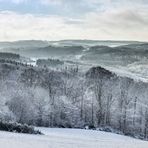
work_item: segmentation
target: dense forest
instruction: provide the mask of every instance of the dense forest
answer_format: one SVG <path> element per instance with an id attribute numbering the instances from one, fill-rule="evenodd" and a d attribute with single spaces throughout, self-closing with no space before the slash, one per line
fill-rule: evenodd
<path id="1" fill-rule="evenodd" d="M 57 127 L 80 128 L 84 128 L 87 126 L 94 129 L 99 128 L 104 128 L 113 129 L 114 131 L 118 131 L 124 134 L 147 139 L 148 134 L 148 107 L 147 92 L 148 84 L 140 81 L 135 82 L 133 79 L 125 77 L 118 76 L 114 73 L 107 70 L 101 67 L 92 67 L 86 72 L 81 72 L 78 67 L 63 68 L 56 70 L 45 68 L 37 67 L 8 60 L 0 59 L 0 97 L 1 95 L 0 104 L 0 120 L 4 122 L 15 122 L 38 126 Z"/>

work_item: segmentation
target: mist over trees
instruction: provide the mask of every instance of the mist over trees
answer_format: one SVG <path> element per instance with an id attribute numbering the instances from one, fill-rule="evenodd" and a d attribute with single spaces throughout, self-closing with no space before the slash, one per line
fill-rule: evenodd
<path id="1" fill-rule="evenodd" d="M 64 68 L 56 70 L 52 70 L 45 68 L 34 67 L 16 62 L 6 60 L 0 60 L 0 67 L 0 120 L 6 122 L 16 122 L 24 124 L 24 123 L 37 126 L 57 127 L 80 128 L 84 128 L 88 126 L 92 128 L 96 128 L 100 127 L 104 128 L 108 127 L 128 135 L 141 137 L 142 138 L 147 138 L 148 134 L 148 107 L 147 92 L 148 84 L 143 82 L 138 82 L 126 77 L 120 77 L 113 73 L 101 67 L 94 67 L 90 69 L 85 73 L 79 71 L 78 67 Z"/>

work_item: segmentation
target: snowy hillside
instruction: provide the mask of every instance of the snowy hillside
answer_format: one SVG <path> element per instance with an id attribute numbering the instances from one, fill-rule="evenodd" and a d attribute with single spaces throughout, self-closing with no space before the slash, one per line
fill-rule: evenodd
<path id="1" fill-rule="evenodd" d="M 31 57 L 33 55 L 37 55 L 45 57 L 46 54 L 49 59 L 41 59 L 36 56 L 37 62 L 35 66 L 34 65 L 13 59 L 13 56 L 22 56 L 21 54 L 1 53 L 2 57 L 0 60 L 0 91 L 1 95 L 0 104 L 0 118 L 4 122 L 14 122 L 36 126 L 72 128 L 83 128 L 87 125 L 91 129 L 110 127 L 112 129 L 117 130 L 126 135 L 128 135 L 142 139 L 148 140 L 148 91 L 147 92 L 148 85 L 147 70 L 148 44 L 134 44 L 115 47 L 101 46 L 93 46 L 86 50 L 86 47 L 80 46 L 48 46 L 30 49 L 27 48 L 21 43 L 19 50 Z M 59 59 L 54 57 L 59 54 Z M 139 77 L 141 81 L 134 81 L 139 80 Z M 87 67 L 89 69 L 83 69 Z M 30 47 L 31 42 L 28 46 Z"/>
<path id="2" fill-rule="evenodd" d="M 148 142 L 138 140 L 128 137 L 114 134 L 97 131 L 86 130 L 74 129 L 60 129 L 52 128 L 54 129 L 46 128 L 40 128 L 40 130 L 46 135 L 34 135 L 20 134 L 5 132 L 0 132 L 0 147 L 3 148 L 53 148 L 147 148 L 148 146 Z"/>
<path id="3" fill-rule="evenodd" d="M 39 59 L 47 59 L 49 58 L 61 60 L 67 60 L 71 62 L 77 62 L 77 66 L 78 64 L 82 70 L 87 70 L 93 66 L 101 66 L 118 74 L 142 80 L 147 82 L 148 80 L 147 74 L 148 72 L 147 61 L 148 63 L 148 44 L 145 42 L 123 41 L 108 41 L 86 40 L 74 40 L 52 41 L 45 41 L 25 40 L 27 41 L 5 42 L 0 42 L 0 52 L 9 52 L 17 54 L 21 55 L 20 56 L 29 58 L 34 61 L 34 63 L 30 62 L 27 62 L 35 65 L 35 62 Z"/>
<path id="4" fill-rule="evenodd" d="M 83 73 L 76 67 L 53 70 L 45 68 L 35 67 L 21 63 L 2 59 L 0 61 L 0 90 L 1 94 L 0 107 L 0 119 L 6 122 L 15 122 L 37 126 L 55 127 L 76 128 L 84 128 L 86 124 L 91 128 L 105 127 L 108 126 L 125 134 L 130 136 L 142 138 L 148 140 L 148 129 L 147 125 L 148 121 L 148 109 L 147 90 L 148 84 L 143 82 L 136 82 L 132 79 L 125 77 L 120 77 L 113 73 L 101 67 L 92 67 L 87 72 Z"/>

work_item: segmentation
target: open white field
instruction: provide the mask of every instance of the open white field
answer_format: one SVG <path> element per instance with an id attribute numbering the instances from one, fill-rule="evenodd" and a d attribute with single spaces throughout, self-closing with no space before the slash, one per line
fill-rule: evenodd
<path id="1" fill-rule="evenodd" d="M 124 136 L 104 132 L 87 130 L 73 129 L 62 129 L 52 128 L 54 129 L 48 128 L 38 128 L 46 135 L 35 135 L 21 134 L 5 132 L 0 132 L 0 148 L 148 148 L 148 142 L 139 140 Z"/>

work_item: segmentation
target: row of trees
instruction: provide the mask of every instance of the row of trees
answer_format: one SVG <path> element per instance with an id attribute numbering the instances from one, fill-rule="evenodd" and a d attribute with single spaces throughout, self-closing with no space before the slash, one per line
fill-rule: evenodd
<path id="1" fill-rule="evenodd" d="M 16 121 L 20 123 L 26 123 L 31 125 L 57 127 L 74 127 L 83 128 L 87 125 L 91 127 L 110 127 L 132 136 L 139 136 L 143 138 L 147 138 L 148 131 L 148 109 L 147 92 L 148 84 L 143 82 L 136 82 L 129 78 L 124 77 L 120 77 L 100 67 L 91 68 L 87 73 L 83 73 L 73 70 L 70 71 L 65 69 L 60 71 L 46 70 L 35 68 L 26 68 L 22 67 L 16 68 L 8 71 L 8 67 L 4 67 L 1 63 L 0 67 L 4 70 L 0 74 L 0 94 L 1 98 L 0 103 L 0 116 L 1 120 L 10 121 Z M 4 78 L 5 72 L 7 75 L 5 79 Z"/>

